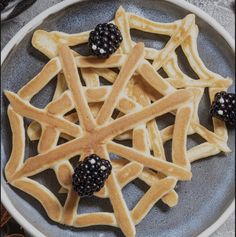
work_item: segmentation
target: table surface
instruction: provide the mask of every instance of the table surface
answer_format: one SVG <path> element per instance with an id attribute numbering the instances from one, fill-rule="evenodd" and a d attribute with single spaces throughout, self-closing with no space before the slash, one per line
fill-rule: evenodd
<path id="1" fill-rule="evenodd" d="M 197 6 L 202 9 L 218 21 L 230 34 L 235 39 L 235 0 L 185 0 Z M 11 21 L 1 25 L 1 50 L 6 44 L 16 33 L 19 30 L 34 17 L 40 13 L 44 10 L 53 5 L 62 1 L 63 0 L 38 0 L 30 9 L 24 12 L 19 16 Z M 230 216 L 230 218 L 210 237 L 231 237 L 235 236 L 235 213 Z"/>

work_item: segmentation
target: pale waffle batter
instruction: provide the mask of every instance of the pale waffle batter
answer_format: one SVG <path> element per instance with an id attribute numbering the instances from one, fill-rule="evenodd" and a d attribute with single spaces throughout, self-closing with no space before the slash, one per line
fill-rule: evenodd
<path id="1" fill-rule="evenodd" d="M 84 227 L 98 225 L 107 225 L 120 228 L 126 237 L 131 237 L 136 235 L 135 225 L 139 224 L 156 202 L 160 199 L 170 207 L 177 205 L 179 196 L 174 189 L 178 180 L 185 181 L 192 179 L 191 162 L 218 154 L 222 151 L 226 153 L 231 151 L 227 144 L 228 136 L 225 123 L 213 117 L 214 132 L 209 130 L 199 123 L 198 107 L 205 88 L 209 88 L 211 102 L 218 91 L 226 91 L 232 83 L 231 78 L 225 78 L 208 70 L 200 58 L 197 49 L 198 28 L 195 22 L 195 16 L 191 14 L 180 20 L 170 23 L 162 23 L 154 22 L 134 14 L 126 12 L 121 6 L 116 13 L 115 18 L 112 22 L 117 25 L 123 37 L 123 41 L 117 52 L 107 59 L 100 59 L 94 56 L 84 57 L 68 47 L 88 43 L 89 31 L 71 35 L 61 32 L 48 32 L 41 30 L 35 32 L 32 41 L 34 47 L 51 59 L 39 73 L 16 93 L 4 91 L 9 101 L 8 114 L 12 131 L 12 152 L 5 169 L 5 174 L 9 183 L 34 197 L 42 204 L 50 218 L 56 222 L 76 227 Z M 80 155 L 80 160 L 94 153 L 105 159 L 109 160 L 109 153 L 113 153 L 125 159 L 111 161 L 113 169 L 102 190 L 94 194 L 101 198 L 109 198 L 113 208 L 114 213 L 103 212 L 84 214 L 79 214 L 79 205 L 80 197 L 73 190 L 71 180 L 74 170 L 69 160 L 76 155 Z M 43 185 L 29 178 L 47 169 L 53 169 L 62 188 L 60 192 L 68 193 L 66 201 L 63 206 L 53 193 Z M 125 186 L 136 178 L 142 179 L 150 187 L 132 210 L 128 209 L 121 190 Z M 143 43 L 134 42 L 130 34 L 130 29 L 135 29 L 155 34 L 169 35 L 170 39 L 164 48 L 160 50 L 145 47 Z M 57 74 L 57 86 L 52 100 L 44 109 L 40 109 L 30 104 L 31 98 L 47 85 L 51 80 Z M 38 155 L 28 158 L 24 162 L 25 142 L 25 134 L 23 116 L 34 120 L 27 129 L 27 134 L 31 140 L 38 140 Z M 182 72 L 178 65 L 176 50 L 180 45 L 192 68 L 198 76 L 198 80 L 193 79 Z M 167 113 L 172 113 L 175 117 L 175 123 L 159 131 L 156 118 Z M 187 136 L 195 133 L 201 136 L 206 142 L 187 150 Z M 167 161 L 165 156 L 164 145 L 168 140 L 172 140 L 172 162 Z M 116 140 L 132 139 L 132 148 L 116 143 Z M 113 85 L 101 85 L 99 77 L 103 77 Z M 157 71 L 162 68 L 169 77 L 164 79 Z M 59 137 L 69 140 L 61 145 L 57 145 Z M 86 86 L 82 86 L 81 79 L 76 68 L 79 68 Z M 117 118 L 111 118 L 115 109 L 119 111 Z M 119 68 L 119 73 L 114 72 L 111 68 Z"/>

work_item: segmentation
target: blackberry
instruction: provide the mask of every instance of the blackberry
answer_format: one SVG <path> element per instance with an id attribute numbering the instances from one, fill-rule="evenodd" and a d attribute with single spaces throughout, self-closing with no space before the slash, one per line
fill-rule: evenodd
<path id="1" fill-rule="evenodd" d="M 84 159 L 84 161 L 80 161 L 77 167 L 75 168 L 74 173 L 72 176 L 72 183 L 74 191 L 77 192 L 80 197 L 92 196 L 94 192 L 99 192 L 104 186 L 106 180 L 111 173 L 112 168 L 111 164 L 108 160 L 102 159 L 98 156 L 96 154 L 92 154 Z"/>
<path id="2" fill-rule="evenodd" d="M 107 58 L 116 51 L 119 47 L 123 39 L 122 35 L 117 26 L 111 23 L 108 24 L 106 23 L 102 24 L 98 24 L 94 30 L 90 32 L 89 41 L 89 47 L 92 52 L 92 54 L 98 56 L 98 57 Z"/>
<path id="3" fill-rule="evenodd" d="M 231 93 L 228 93 L 224 91 L 216 93 L 214 100 L 211 107 L 210 113 L 212 116 L 224 121 L 232 125 L 235 125 L 236 119 L 236 98 L 235 94 Z"/>

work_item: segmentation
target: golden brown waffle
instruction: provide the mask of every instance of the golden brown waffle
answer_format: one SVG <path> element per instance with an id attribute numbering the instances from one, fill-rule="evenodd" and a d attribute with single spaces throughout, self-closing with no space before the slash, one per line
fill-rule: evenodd
<path id="1" fill-rule="evenodd" d="M 230 78 L 224 78 L 208 70 L 203 63 L 198 54 L 197 45 L 198 28 L 196 24 L 194 15 L 188 15 L 184 19 L 169 23 L 160 23 L 151 21 L 131 13 L 126 13 L 121 6 L 115 16 L 114 23 L 119 27 L 124 39 L 118 52 L 108 59 L 100 59 L 93 57 L 83 57 L 68 47 L 88 42 L 89 31 L 71 35 L 60 32 L 48 32 L 41 30 L 35 32 L 32 41 L 32 45 L 51 59 L 36 77 L 29 81 L 17 94 L 7 91 L 5 93 L 10 102 L 8 113 L 13 136 L 12 141 L 12 153 L 5 169 L 5 174 L 9 183 L 36 198 L 43 206 L 51 219 L 62 224 L 78 227 L 85 227 L 95 225 L 107 225 L 120 228 L 127 237 L 135 236 L 135 226 L 145 217 L 156 202 L 160 199 L 172 208 L 178 203 L 178 195 L 174 189 L 178 180 L 190 180 L 192 175 L 191 170 L 191 162 L 214 155 L 220 152 L 230 152 L 227 142 L 228 137 L 226 128 L 223 122 L 213 118 L 214 131 L 209 130 L 200 124 L 198 113 L 199 104 L 205 88 L 209 88 L 210 99 L 212 100 L 216 92 L 228 89 L 232 82 Z M 110 159 L 108 153 L 113 153 L 125 159 L 112 160 L 113 171 L 102 190 L 95 194 L 98 198 L 110 198 L 114 213 L 103 212 L 84 214 L 79 213 L 79 196 L 72 190 L 71 179 L 73 171 L 70 159 L 79 154 L 81 160 L 92 152 L 106 159 Z M 47 169 L 53 169 L 62 188 L 60 192 L 68 193 L 66 202 L 62 205 L 51 191 L 29 177 L 39 173 Z M 160 50 L 145 47 L 142 43 L 136 44 L 131 38 L 130 29 L 135 29 L 151 33 L 169 35 L 170 39 L 164 48 Z M 128 209 L 122 194 L 122 188 L 136 178 L 140 179 L 150 186 L 148 190 L 132 210 Z M 57 86 L 52 100 L 44 109 L 40 109 L 30 104 L 30 99 L 46 86 L 51 80 L 57 74 Z M 27 134 L 31 140 L 38 140 L 38 155 L 25 159 L 25 133 L 23 116 L 34 120 L 27 129 Z M 198 80 L 193 79 L 183 73 L 178 65 L 176 49 L 181 46 L 191 66 L 198 76 Z M 170 112 L 175 116 L 175 123 L 159 131 L 155 118 Z M 206 142 L 187 150 L 187 136 L 195 133 L 199 134 Z M 172 162 L 167 161 L 165 156 L 164 145 L 168 140 L 172 140 Z M 116 143 L 116 140 L 131 139 L 133 146 L 129 147 Z M 100 76 L 112 84 L 104 87 L 100 83 Z M 169 77 L 164 79 L 157 71 L 162 68 Z M 61 145 L 57 145 L 59 137 L 69 140 Z M 82 86 L 81 79 L 76 68 L 79 68 L 86 86 Z M 119 111 L 118 117 L 111 118 L 115 109 Z M 111 68 L 118 68 L 120 73 L 115 73 Z"/>

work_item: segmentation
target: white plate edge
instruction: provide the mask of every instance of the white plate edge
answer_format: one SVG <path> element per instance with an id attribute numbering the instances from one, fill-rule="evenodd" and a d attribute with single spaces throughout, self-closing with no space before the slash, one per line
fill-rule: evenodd
<path id="1" fill-rule="evenodd" d="M 15 34 L 15 35 L 7 44 L 1 52 L 1 66 L 7 57 L 12 48 L 18 44 L 25 36 L 28 32 L 35 28 L 42 23 L 42 21 L 50 15 L 55 13 L 75 3 L 85 1 L 87 0 L 66 0 L 51 7 L 41 13 L 34 18 Z M 185 1 L 181 0 L 165 0 L 183 8 L 195 14 L 206 22 L 214 28 L 226 41 L 235 53 L 235 41 L 230 35 L 216 20 L 199 8 Z M 2 185 L 2 179 L 1 181 L 1 201 L 6 208 L 9 212 L 21 226 L 25 228 L 31 235 L 38 237 L 47 237 L 38 230 L 22 216 L 18 210 L 14 206 L 11 202 L 6 193 Z M 232 214 L 235 209 L 235 199 L 233 201 L 216 221 L 199 235 L 197 237 L 208 237 L 218 229 L 228 218 Z"/>

